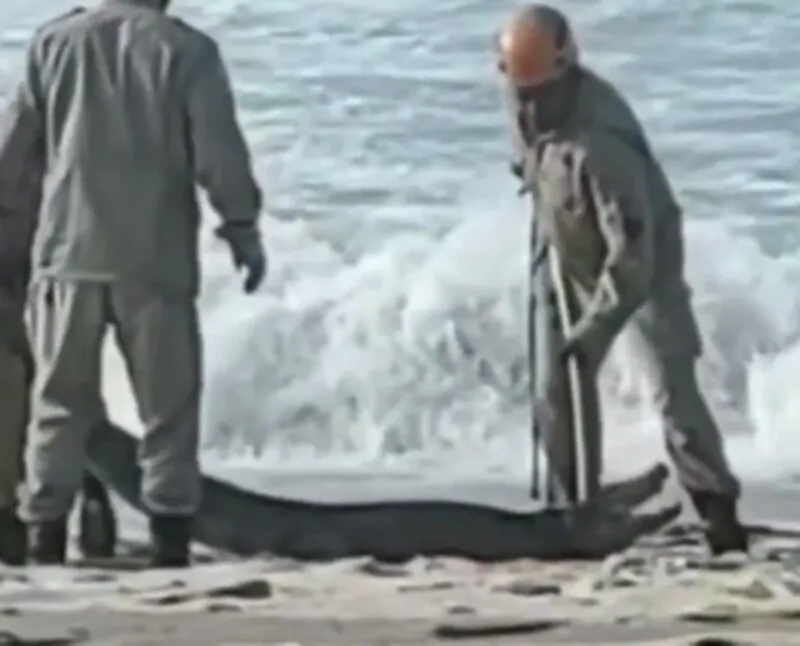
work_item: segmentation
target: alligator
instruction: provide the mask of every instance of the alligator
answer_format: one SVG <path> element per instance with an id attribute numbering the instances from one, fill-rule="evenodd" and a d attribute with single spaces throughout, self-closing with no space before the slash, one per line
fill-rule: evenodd
<path id="1" fill-rule="evenodd" d="M 524 558 L 545 560 L 599 558 L 624 549 L 642 536 L 660 530 L 679 516 L 680 506 L 667 507 L 648 514 L 634 514 L 634 508 L 661 492 L 669 473 L 664 464 L 659 464 L 633 479 L 606 487 L 592 503 L 571 508 L 544 508 L 524 513 L 498 507 L 462 502 L 413 500 L 358 503 L 327 503 L 296 500 L 253 492 L 205 474 L 203 497 L 194 528 L 195 541 L 216 550 L 241 557 L 268 555 L 304 560 L 322 561 L 361 556 L 395 562 L 419 556 L 457 556 L 486 562 Z M 88 444 L 89 468 L 84 484 L 84 502 L 81 517 L 81 544 L 84 551 L 102 557 L 115 551 L 116 533 L 113 509 L 106 488 L 137 510 L 145 512 L 139 498 L 141 475 L 137 462 L 137 439 L 118 426 L 107 423 L 93 430 Z"/>

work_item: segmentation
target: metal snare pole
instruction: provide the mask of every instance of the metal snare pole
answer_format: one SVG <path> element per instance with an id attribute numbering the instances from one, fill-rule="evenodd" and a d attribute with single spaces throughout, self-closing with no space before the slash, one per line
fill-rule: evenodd
<path id="1" fill-rule="evenodd" d="M 529 258 L 527 328 L 529 379 L 529 386 L 531 405 L 532 474 L 531 479 L 531 498 L 536 499 L 541 498 L 541 480 L 542 476 L 541 459 L 541 430 L 536 409 L 536 377 L 535 373 L 536 363 L 535 357 L 536 347 L 536 326 L 535 317 L 537 305 L 534 284 L 538 267 L 536 260 L 538 249 L 538 235 L 532 200 L 531 203 L 531 224 Z"/>
<path id="2" fill-rule="evenodd" d="M 537 329 L 539 308 L 548 306 L 543 289 L 535 282 L 541 278 L 537 275 L 542 268 L 547 257 L 548 248 L 538 230 L 537 222 L 535 218 L 533 202 L 531 200 L 531 222 L 528 287 L 527 338 L 528 345 L 529 387 L 531 402 L 532 475 L 531 488 L 531 498 L 540 499 L 543 493 L 547 501 L 552 501 L 554 494 L 550 485 L 551 478 L 544 478 L 542 441 L 543 427 L 542 414 L 540 403 L 538 364 L 537 352 L 547 351 L 540 342 L 540 333 Z M 541 491 L 544 483 L 545 492 Z"/>
<path id="3" fill-rule="evenodd" d="M 570 401 L 572 408 L 572 428 L 574 443 L 574 465 L 576 470 L 577 500 L 570 502 L 577 503 L 587 502 L 589 495 L 587 470 L 588 466 L 585 440 L 583 395 L 580 380 L 580 369 L 577 358 L 573 356 L 568 359 L 566 367 L 570 388 Z M 557 249 L 550 247 L 548 255 L 553 287 L 555 291 L 557 308 L 563 334 L 566 338 L 572 333 L 572 321 L 565 283 L 560 258 Z"/>
<path id="4" fill-rule="evenodd" d="M 542 497 L 541 485 L 543 469 L 541 463 L 542 457 L 541 453 L 542 431 L 539 416 L 537 412 L 536 373 L 535 374 L 536 364 L 535 356 L 536 350 L 536 337 L 535 314 L 537 305 L 532 283 L 535 276 L 531 275 L 530 280 L 528 298 L 528 344 L 529 386 L 531 411 L 532 467 L 531 496 L 534 500 Z"/>

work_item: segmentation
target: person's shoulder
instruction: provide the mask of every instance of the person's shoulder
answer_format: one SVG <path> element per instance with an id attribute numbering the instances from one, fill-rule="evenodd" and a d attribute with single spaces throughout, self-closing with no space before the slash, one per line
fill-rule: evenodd
<path id="1" fill-rule="evenodd" d="M 581 105 L 577 108 L 580 112 L 580 124 L 578 128 L 576 146 L 583 150 L 584 156 L 589 164 L 608 165 L 610 160 L 619 165 L 644 161 L 649 158 L 648 145 L 641 124 L 628 103 L 611 83 L 594 74 L 588 74 L 582 85 Z"/>
<path id="2" fill-rule="evenodd" d="M 34 32 L 34 40 L 41 40 L 64 31 L 69 31 L 75 24 L 84 20 L 87 14 L 86 7 L 78 6 L 59 14 L 51 18 L 40 24 Z"/>
<path id="3" fill-rule="evenodd" d="M 620 139 L 638 148 L 645 138 L 641 123 L 632 106 L 619 89 L 610 81 L 590 70 L 583 70 L 578 104 L 579 119 L 581 123 L 581 130 L 599 139 L 612 138 Z"/>
<path id="4" fill-rule="evenodd" d="M 57 27 L 62 24 L 76 18 L 84 16 L 87 12 L 86 8 L 82 6 L 77 6 L 65 12 L 59 14 L 47 20 L 39 26 L 39 29 L 45 29 L 53 27 Z"/>
<path id="5" fill-rule="evenodd" d="M 165 22 L 174 38 L 178 39 L 187 48 L 196 51 L 217 51 L 218 45 L 215 39 L 200 28 L 196 27 L 180 17 L 169 15 L 165 15 Z"/>
<path id="6" fill-rule="evenodd" d="M 626 109 L 631 110 L 630 105 L 623 93 L 613 82 L 592 69 L 586 67 L 582 67 L 580 72 L 581 74 L 580 89 L 580 98 L 583 102 L 592 104 L 598 107 L 605 107 L 608 105 L 614 105 L 618 108 L 624 106 Z"/>

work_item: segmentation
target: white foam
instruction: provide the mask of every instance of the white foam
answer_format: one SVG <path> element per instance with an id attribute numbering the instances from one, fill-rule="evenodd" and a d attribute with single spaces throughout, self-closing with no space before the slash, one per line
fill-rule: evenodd
<path id="1" fill-rule="evenodd" d="M 207 359 L 206 440 L 209 447 L 227 451 L 246 464 L 258 463 L 281 469 L 329 469 L 394 465 L 425 471 L 446 468 L 454 473 L 503 472 L 514 478 L 528 470 L 526 382 L 511 380 L 512 367 L 524 361 L 524 310 L 522 302 L 525 224 L 519 209 L 508 208 L 502 215 L 471 219 L 438 244 L 412 237 L 349 266 L 316 242 L 296 243 L 300 226 L 270 222 L 267 228 L 276 251 L 270 288 L 253 300 L 233 293 L 222 299 L 212 291 L 206 298 Z M 728 447 L 737 467 L 751 477 L 782 477 L 796 468 L 800 456 L 792 441 L 798 413 L 790 401 L 799 347 L 780 348 L 797 334 L 792 271 L 780 274 L 769 267 L 792 267 L 787 258 L 772 260 L 760 256 L 757 248 L 706 225 L 690 226 L 690 270 L 707 350 L 700 369 L 706 391 L 727 434 L 735 437 Z M 608 408 L 608 468 L 626 472 L 664 455 L 655 421 L 639 405 L 641 383 L 623 340 L 614 351 L 602 380 Z M 112 417 L 127 427 L 136 426 L 135 409 L 121 377 L 121 367 L 113 359 L 108 383 Z M 697 252 L 708 244 L 710 237 L 742 259 L 720 269 L 716 259 Z M 239 282 L 222 276 L 230 270 L 220 249 L 218 264 L 212 264 L 208 282 L 232 293 Z M 784 293 L 787 297 L 772 301 L 769 293 Z"/>

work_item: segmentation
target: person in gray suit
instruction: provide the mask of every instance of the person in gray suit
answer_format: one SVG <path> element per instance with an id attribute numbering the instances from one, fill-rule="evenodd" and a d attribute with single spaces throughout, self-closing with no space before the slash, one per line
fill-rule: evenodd
<path id="1" fill-rule="evenodd" d="M 142 500 L 149 512 L 154 566 L 188 566 L 192 523 L 202 493 L 197 444 L 201 390 L 201 342 L 196 300 L 199 289 L 198 243 L 200 219 L 196 187 L 204 188 L 222 221 L 216 234 L 229 244 L 235 266 L 246 270 L 245 292 L 255 292 L 266 274 L 267 262 L 257 225 L 263 200 L 253 173 L 250 153 L 238 124 L 230 80 L 215 40 L 166 12 L 168 0 L 105 0 L 92 9 L 77 9 L 38 28 L 29 45 L 23 81 L 0 128 L 0 164 L 40 155 L 44 163 L 42 201 L 34 239 L 27 323 L 35 369 L 25 463 L 27 494 L 19 513 L 27 525 L 29 560 L 36 563 L 61 563 L 65 560 L 67 518 L 84 475 L 84 450 L 89 431 L 106 417 L 100 391 L 101 345 L 108 329 L 112 329 L 127 367 L 145 431 L 141 442 Z"/>
<path id="2" fill-rule="evenodd" d="M 666 444 L 680 480 L 705 525 L 708 545 L 713 552 L 748 551 L 749 537 L 737 514 L 741 486 L 727 459 L 720 431 L 701 393 L 695 372 L 702 346 L 684 270 L 683 212 L 634 112 L 616 88 L 580 61 L 578 45 L 565 15 L 550 5 L 530 4 L 515 11 L 497 38 L 497 60 L 509 101 L 516 151 L 511 167 L 534 197 L 537 221 L 550 245 L 557 250 L 568 294 L 575 311 L 575 324 L 559 353 L 563 360 L 575 356 L 581 368 L 584 402 L 590 413 L 583 432 L 590 468 L 590 494 L 597 494 L 601 482 L 603 433 L 597 378 L 610 347 L 623 330 L 628 330 L 651 387 L 651 404 L 661 417 Z M 568 417 L 559 412 L 568 410 L 565 370 L 561 370 L 550 391 L 549 405 L 560 421 L 546 440 L 549 464 L 569 488 L 575 488 Z"/>

